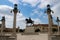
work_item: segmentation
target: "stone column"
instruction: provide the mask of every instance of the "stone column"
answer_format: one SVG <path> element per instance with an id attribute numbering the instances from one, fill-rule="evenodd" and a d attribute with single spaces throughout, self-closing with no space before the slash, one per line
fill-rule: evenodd
<path id="1" fill-rule="evenodd" d="M 1 31 L 1 35 L 3 35 L 3 19 L 2 22 Z"/>
<path id="2" fill-rule="evenodd" d="M 51 37 L 52 33 L 51 35 L 52 31 L 52 26 L 53 24 L 51 12 L 54 12 L 50 9 L 50 5 L 47 5 L 47 11 L 46 12 L 48 16 L 48 21 L 49 19 L 48 23 L 49 21 L 48 30 L 48 40 L 51 40 Z"/>
<path id="3" fill-rule="evenodd" d="M 5 17 L 3 16 L 1 21 L 2 21 L 1 31 L 1 35 L 3 35 L 3 31 L 5 28 Z"/>
<path id="4" fill-rule="evenodd" d="M 60 35 L 59 28 L 59 23 L 60 21 L 58 16 L 56 21 L 58 24 L 58 35 Z"/>
<path id="5" fill-rule="evenodd" d="M 3 16 L 2 18 L 3 22 L 2 20 L 3 25 L 3 29 L 5 29 L 5 16 Z"/>
<path id="6" fill-rule="evenodd" d="M 13 11 L 14 13 L 13 25 L 13 36 L 16 37 L 16 16 L 18 11 L 17 6 L 17 4 L 14 4 L 14 8 L 11 12 Z"/>
<path id="7" fill-rule="evenodd" d="M 51 35 L 52 31 L 52 21 L 49 13 L 48 15 L 49 23 L 48 30 L 49 28 L 48 33 L 48 40 L 51 40 L 51 37 L 52 33 Z"/>
<path id="8" fill-rule="evenodd" d="M 19 28 L 21 27 L 18 27 L 18 34 L 19 32 Z"/>
<path id="9" fill-rule="evenodd" d="M 16 13 L 14 13 L 14 17 L 13 26 L 13 36 L 17 35 L 16 34 Z"/>

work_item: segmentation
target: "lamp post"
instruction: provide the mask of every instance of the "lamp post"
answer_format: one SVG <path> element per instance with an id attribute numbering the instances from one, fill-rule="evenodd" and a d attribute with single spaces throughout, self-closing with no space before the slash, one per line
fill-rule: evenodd
<path id="1" fill-rule="evenodd" d="M 51 39 L 52 28 L 53 22 L 51 12 L 53 13 L 53 11 L 51 9 L 49 4 L 48 3 L 46 12 L 48 16 L 48 21 L 49 19 L 48 23 L 49 21 L 48 30 L 48 40 L 52 40 Z"/>
<path id="2" fill-rule="evenodd" d="M 18 12 L 17 4 L 14 4 L 14 8 L 11 12 L 11 13 L 14 12 L 14 16 L 13 23 L 13 36 L 16 36 L 16 18 L 17 12 L 21 13 L 20 12 L 19 10 Z"/>

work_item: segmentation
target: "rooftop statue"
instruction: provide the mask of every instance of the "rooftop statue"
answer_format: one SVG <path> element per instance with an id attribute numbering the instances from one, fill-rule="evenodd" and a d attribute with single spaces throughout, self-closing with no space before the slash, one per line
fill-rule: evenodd
<path id="1" fill-rule="evenodd" d="M 5 16 L 3 16 L 2 19 L 3 20 L 5 21 Z"/>

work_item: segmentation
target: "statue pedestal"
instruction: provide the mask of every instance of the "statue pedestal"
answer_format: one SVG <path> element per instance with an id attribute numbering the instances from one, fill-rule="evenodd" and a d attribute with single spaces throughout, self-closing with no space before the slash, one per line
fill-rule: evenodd
<path id="1" fill-rule="evenodd" d="M 28 27 L 25 29 L 25 33 L 35 33 L 35 31 L 34 27 Z"/>
<path id="2" fill-rule="evenodd" d="M 25 32 L 21 34 L 24 35 L 38 35 L 40 33 L 37 32 L 36 34 L 34 27 L 26 27 Z"/>

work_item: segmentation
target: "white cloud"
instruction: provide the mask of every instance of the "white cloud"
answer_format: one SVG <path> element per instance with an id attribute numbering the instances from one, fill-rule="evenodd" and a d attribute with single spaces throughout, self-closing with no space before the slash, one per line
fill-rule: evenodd
<path id="1" fill-rule="evenodd" d="M 40 14 L 39 13 L 38 9 L 31 10 L 34 12 L 31 13 L 31 17 L 32 16 L 36 14 Z"/>
<path id="2" fill-rule="evenodd" d="M 42 2 L 37 6 L 40 8 L 45 8 L 47 4 L 50 4 L 50 0 L 43 0 L 39 1 Z"/>
<path id="3" fill-rule="evenodd" d="M 41 3 L 37 6 L 40 8 L 44 8 L 46 5 L 51 3 L 51 0 L 23 0 L 22 2 L 28 3 L 31 4 L 32 7 L 34 7 L 39 3 Z"/>
<path id="4" fill-rule="evenodd" d="M 53 16 L 57 17 L 57 15 L 60 19 L 60 3 L 58 3 L 58 4 L 52 7 L 52 9 L 54 12 Z"/>
<path id="5" fill-rule="evenodd" d="M 38 6 L 38 8 L 45 8 L 47 4 L 53 5 L 57 5 L 55 4 L 60 3 L 60 1 L 58 0 L 43 0 L 39 1 L 41 2 Z"/>
<path id="6" fill-rule="evenodd" d="M 35 6 L 41 1 L 39 0 L 7 0 L 10 2 L 14 4 L 20 4 L 20 2 L 23 2 L 23 5 L 26 5 L 26 3 L 30 4 L 31 6 Z"/>
<path id="7" fill-rule="evenodd" d="M 7 15 L 5 14 L 11 13 L 10 12 L 13 8 L 12 7 L 5 5 L 0 5 L 0 14 Z M 8 14 L 10 15 L 12 14 Z M 7 11 L 8 10 L 10 11 Z M 4 12 L 3 13 L 3 11 L 4 11 Z M 6 12 L 7 12 L 8 13 L 6 13 Z"/>
<path id="8" fill-rule="evenodd" d="M 42 23 L 40 19 L 38 18 L 34 18 L 36 19 L 32 19 L 34 20 L 34 24 L 38 24 Z"/>
<path id="9" fill-rule="evenodd" d="M 32 5 L 30 6 L 35 6 L 41 1 L 39 0 L 23 0 L 22 2 L 27 3 Z"/>
<path id="10" fill-rule="evenodd" d="M 58 3 L 60 3 L 60 0 L 50 0 L 50 3 L 54 5 Z"/>
<path id="11" fill-rule="evenodd" d="M 9 0 L 10 2 L 14 4 L 18 4 L 19 2 L 19 0 Z"/>
<path id="12" fill-rule="evenodd" d="M 0 5 L 0 10 L 2 6 L 3 10 L 4 9 L 9 7 L 11 9 L 13 8 L 7 5 Z"/>
<path id="13" fill-rule="evenodd" d="M 11 21 L 11 16 L 12 16 L 10 12 L 12 8 L 12 7 L 5 5 L 0 5 L 0 17 L 5 16 L 6 18 L 6 26 L 12 23 L 9 23 L 9 20 L 8 22 L 9 18 Z M 11 27 L 11 26 L 10 25 L 10 27 Z"/>
<path id="14" fill-rule="evenodd" d="M 31 14 L 31 16 L 38 15 L 40 18 L 43 14 L 43 12 L 41 10 L 40 12 L 38 8 L 31 11 L 33 11 Z"/>
<path id="15" fill-rule="evenodd" d="M 23 2 L 24 5 L 29 4 L 33 7 L 35 7 L 39 2 L 40 4 L 38 6 L 38 8 L 45 8 L 47 4 L 54 5 L 58 3 L 60 3 L 60 0 L 7 0 L 14 4 L 20 4 L 20 2 Z"/>

